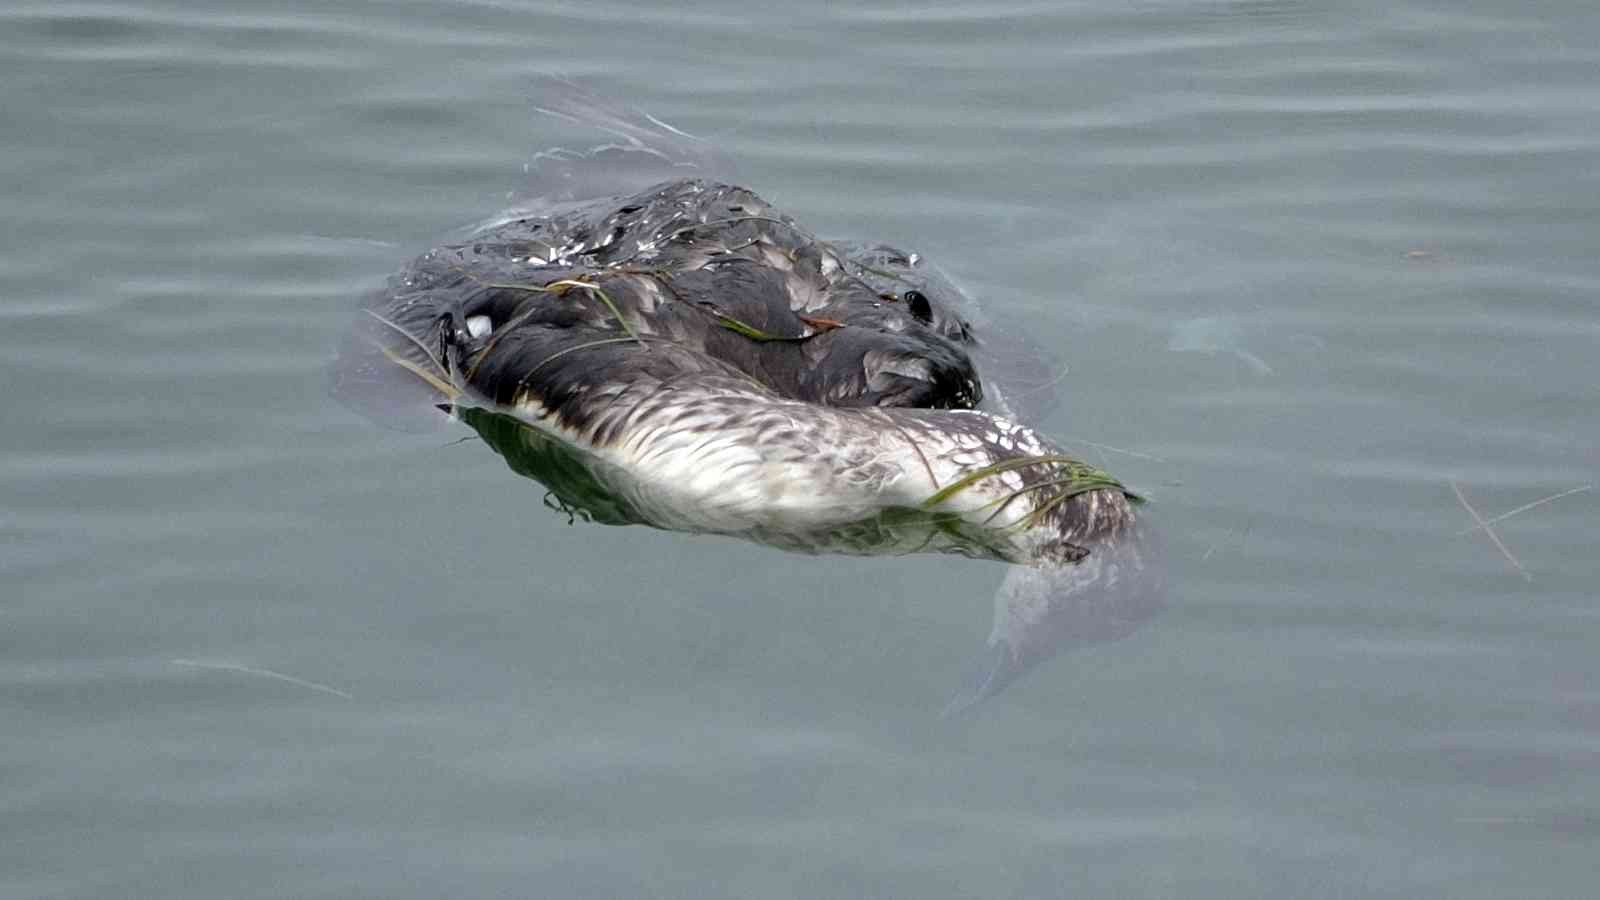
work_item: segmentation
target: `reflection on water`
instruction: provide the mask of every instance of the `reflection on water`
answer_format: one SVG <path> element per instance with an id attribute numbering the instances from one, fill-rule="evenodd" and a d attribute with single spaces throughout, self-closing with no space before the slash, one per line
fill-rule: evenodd
<path id="1" fill-rule="evenodd" d="M 1170 351 L 1203 353 L 1208 355 L 1229 354 L 1245 363 L 1252 372 L 1259 376 L 1266 376 L 1274 373 L 1272 367 L 1244 345 L 1241 326 L 1237 322 L 1213 317 L 1202 317 L 1175 323 L 1168 347 Z"/>

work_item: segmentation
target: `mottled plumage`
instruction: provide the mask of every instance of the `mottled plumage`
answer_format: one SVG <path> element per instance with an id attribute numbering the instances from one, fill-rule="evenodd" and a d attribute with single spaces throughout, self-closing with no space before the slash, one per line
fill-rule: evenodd
<path id="1" fill-rule="evenodd" d="M 745 188 L 700 177 L 677 177 L 622 196 L 544 200 L 490 222 L 417 258 L 368 303 L 366 319 L 345 349 L 335 392 L 370 410 L 398 368 L 414 377 L 408 406 L 441 403 L 478 430 L 517 471 L 545 482 L 559 506 L 604 522 L 738 536 L 797 551 L 887 554 L 954 552 L 1027 566 L 1004 586 L 991 641 L 1001 655 L 969 699 L 982 699 L 1084 631 L 1060 614 L 1105 606 L 1118 621 L 1138 621 L 1159 605 L 1160 579 L 1134 497 L 1108 475 L 1069 457 L 1033 430 L 1013 420 L 1002 390 L 988 392 L 974 363 L 986 336 L 962 312 L 963 299 L 915 255 L 889 247 L 824 242 Z M 653 126 L 609 107 L 590 118 L 638 142 Z M 576 157 L 553 157 L 566 168 Z"/>
<path id="2" fill-rule="evenodd" d="M 563 398 L 626 359 L 639 374 L 663 378 L 685 365 L 697 370 L 721 363 L 781 396 L 833 406 L 899 406 L 970 409 L 980 398 L 977 374 L 961 345 L 960 323 L 949 315 L 921 320 L 913 312 L 928 310 L 929 301 L 873 289 L 846 259 L 743 188 L 686 178 L 638 194 L 585 205 L 559 213 L 497 221 L 462 242 L 435 249 L 411 263 L 380 305 L 381 313 L 431 347 L 461 359 L 469 387 L 499 403 L 513 403 L 534 379 L 542 396 Z M 608 345 L 551 359 L 564 348 L 614 337 L 638 337 L 631 345 Z M 648 359 L 650 347 L 663 341 L 692 352 L 701 360 L 670 354 L 672 362 Z M 466 322 L 478 316 L 489 320 L 485 336 L 475 340 Z M 540 365 L 537 380 L 523 375 Z"/>

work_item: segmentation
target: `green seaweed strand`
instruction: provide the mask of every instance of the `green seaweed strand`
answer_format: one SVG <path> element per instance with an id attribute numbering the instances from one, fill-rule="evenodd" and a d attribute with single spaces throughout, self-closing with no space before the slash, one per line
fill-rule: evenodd
<path id="1" fill-rule="evenodd" d="M 937 506 L 979 481 L 994 475 L 1035 465 L 1054 465 L 1063 467 L 1065 477 L 1059 480 L 1066 485 L 1061 498 L 1099 489 L 1112 489 L 1134 496 L 1109 473 L 1065 455 L 1041 455 L 1004 460 L 968 473 L 923 501 L 922 508 L 929 509 Z"/>
<path id="2" fill-rule="evenodd" d="M 791 336 L 777 335 L 762 330 L 734 318 L 713 310 L 708 310 L 723 328 L 758 342 L 798 342 L 808 340 L 812 335 Z"/>

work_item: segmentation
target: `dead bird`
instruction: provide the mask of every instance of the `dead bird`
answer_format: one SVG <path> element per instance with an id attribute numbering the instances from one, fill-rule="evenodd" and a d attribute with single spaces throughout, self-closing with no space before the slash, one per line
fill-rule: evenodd
<path id="1" fill-rule="evenodd" d="M 735 536 L 799 552 L 884 555 L 947 552 L 1016 564 L 998 594 L 989 656 L 976 684 L 951 703 L 956 710 L 988 697 L 1066 646 L 1122 637 L 1161 608 L 1164 586 L 1156 540 L 1134 494 L 1108 473 L 1071 457 L 1015 416 L 1014 393 L 985 373 L 1007 362 L 969 299 L 920 256 L 886 245 L 824 241 L 747 189 L 714 177 L 716 153 L 660 121 L 560 81 L 542 111 L 607 132 L 619 141 L 584 153 L 550 152 L 537 159 L 538 185 L 515 208 L 417 257 L 368 301 L 334 368 L 334 395 L 381 421 L 430 415 L 437 408 L 475 428 L 517 471 L 547 486 L 553 506 L 594 521 Z"/>

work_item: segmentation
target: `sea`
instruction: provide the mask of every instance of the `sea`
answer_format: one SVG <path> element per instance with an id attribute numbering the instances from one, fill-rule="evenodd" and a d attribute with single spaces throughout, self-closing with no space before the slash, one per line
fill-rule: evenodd
<path id="1" fill-rule="evenodd" d="M 1600 861 L 1600 6 L 1576 0 L 1008 0 L 638 4 L 610 0 L 9 0 L 0 17 L 0 898 L 1213 898 L 1575 898 L 1594 895 Z M 386 430 L 329 399 L 327 370 L 362 298 L 434 242 L 503 208 L 544 150 L 595 138 L 536 111 L 540 78 L 567 77 L 712 143 L 736 163 L 739 181 L 823 237 L 891 242 L 937 262 L 994 320 L 1022 330 L 1056 378 L 1034 426 L 1150 499 L 1142 511 L 1166 536 L 1167 607 L 1121 639 L 1072 648 L 966 714 L 940 717 L 982 657 L 1003 566 L 958 557 L 807 557 L 730 539 L 570 521 L 462 425 L 423 433 Z"/>

